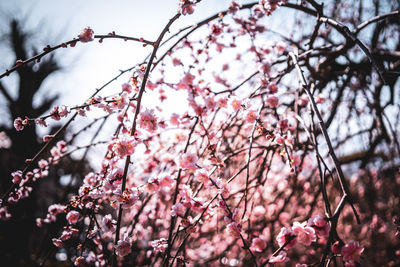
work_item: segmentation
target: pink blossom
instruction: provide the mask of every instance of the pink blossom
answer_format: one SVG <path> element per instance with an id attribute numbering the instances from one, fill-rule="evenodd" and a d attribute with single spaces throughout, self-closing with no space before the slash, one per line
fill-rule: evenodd
<path id="1" fill-rule="evenodd" d="M 8 208 L 5 206 L 4 206 L 0 208 L 0 220 L 1 220 L 5 221 L 10 219 L 11 218 L 11 214 L 8 212 Z"/>
<path id="2" fill-rule="evenodd" d="M 184 217 L 186 209 L 185 206 L 181 203 L 179 202 L 172 206 L 172 208 L 171 215 L 174 216 Z"/>
<path id="3" fill-rule="evenodd" d="M 283 119 L 278 122 L 278 126 L 279 128 L 282 132 L 283 133 L 287 132 L 289 128 L 288 120 L 287 119 Z"/>
<path id="4" fill-rule="evenodd" d="M 116 228 L 116 221 L 112 219 L 112 218 L 111 214 L 107 214 L 109 215 L 104 216 L 102 220 L 103 231 L 104 230 L 106 232 L 115 232 Z"/>
<path id="5" fill-rule="evenodd" d="M 186 153 L 180 157 L 179 163 L 181 168 L 187 169 L 191 171 L 195 171 L 197 168 L 196 163 L 198 162 L 198 158 L 196 154 L 190 153 Z"/>
<path id="6" fill-rule="evenodd" d="M 21 195 L 20 192 L 17 191 L 15 192 L 10 193 L 8 198 L 7 201 L 11 204 L 15 204 L 21 199 Z"/>
<path id="7" fill-rule="evenodd" d="M 118 189 L 114 191 L 114 193 L 119 204 L 123 206 L 121 207 L 124 209 L 126 209 L 130 207 L 136 203 L 139 198 L 138 191 L 136 190 L 126 189 L 122 192 L 121 193 L 121 189 Z"/>
<path id="8" fill-rule="evenodd" d="M 257 115 L 256 111 L 252 110 L 248 110 L 250 111 L 247 111 L 246 116 L 246 122 L 251 123 L 252 123 L 256 120 L 257 116 Z"/>
<path id="9" fill-rule="evenodd" d="M 205 104 L 207 109 L 212 110 L 214 110 L 217 105 L 217 103 L 214 99 L 213 97 L 207 97 L 205 100 Z"/>
<path id="10" fill-rule="evenodd" d="M 308 103 L 308 97 L 306 96 L 301 96 L 298 101 L 298 104 L 301 106 L 306 106 Z"/>
<path id="11" fill-rule="evenodd" d="M 227 106 L 227 100 L 225 98 L 222 98 L 218 99 L 218 106 L 221 108 L 226 108 Z"/>
<path id="12" fill-rule="evenodd" d="M 63 245 L 62 240 L 54 238 L 53 237 L 52 241 L 55 246 L 60 248 L 64 246 Z"/>
<path id="13" fill-rule="evenodd" d="M 240 10 L 241 5 L 235 1 L 233 0 L 231 3 L 230 8 L 229 6 L 228 12 L 233 14 Z"/>
<path id="14" fill-rule="evenodd" d="M 278 91 L 278 87 L 277 86 L 275 83 L 271 83 L 270 85 L 269 83 L 268 89 L 269 93 L 273 94 L 277 92 Z"/>
<path id="15" fill-rule="evenodd" d="M 129 254 L 130 254 L 131 250 L 131 243 L 129 237 L 125 237 L 124 239 L 118 241 L 116 246 L 115 247 L 116 254 L 121 257 L 123 257 Z"/>
<path id="16" fill-rule="evenodd" d="M 111 183 L 120 184 L 122 183 L 122 179 L 124 171 L 120 168 L 117 167 L 113 169 L 107 178 L 110 182 Z"/>
<path id="17" fill-rule="evenodd" d="M 325 102 L 325 99 L 323 95 L 321 94 L 320 93 L 317 97 L 316 102 L 317 103 L 321 104 Z"/>
<path id="18" fill-rule="evenodd" d="M 43 136 L 42 140 L 43 138 L 43 142 L 48 142 L 55 136 L 53 135 L 46 135 L 44 136 Z"/>
<path id="19" fill-rule="evenodd" d="M 77 266 L 86 266 L 86 262 L 87 263 L 84 257 L 80 256 L 76 258 L 74 262 L 74 265 Z"/>
<path id="20" fill-rule="evenodd" d="M 276 239 L 277 241 L 279 246 L 281 247 L 285 244 L 287 243 L 287 246 L 286 244 L 285 249 L 289 249 L 293 247 L 296 243 L 296 236 L 293 230 L 289 228 L 283 227 L 282 226 L 281 230 Z"/>
<path id="21" fill-rule="evenodd" d="M 186 205 L 191 206 L 190 203 L 193 197 L 193 193 L 189 185 L 183 185 L 180 191 L 179 192 L 180 197 L 182 198 L 182 202 Z"/>
<path id="22" fill-rule="evenodd" d="M 70 211 L 66 216 L 67 221 L 68 219 L 69 224 L 74 224 L 78 221 L 79 217 L 79 212 L 72 210 L 74 211 Z"/>
<path id="23" fill-rule="evenodd" d="M 22 174 L 23 174 L 21 170 L 17 170 L 19 171 L 16 171 L 11 174 L 13 178 L 12 181 L 15 184 L 19 184 L 22 180 Z"/>
<path id="24" fill-rule="evenodd" d="M 195 174 L 195 176 L 196 180 L 200 182 L 205 183 L 209 182 L 209 178 L 208 173 L 204 170 L 197 170 Z"/>
<path id="25" fill-rule="evenodd" d="M 179 5 L 180 9 L 180 13 L 185 16 L 185 15 L 189 15 L 193 13 L 194 11 L 194 9 L 195 3 L 194 3 L 190 0 L 180 0 Z"/>
<path id="26" fill-rule="evenodd" d="M 47 127 L 47 125 L 46 121 L 40 118 L 36 119 L 35 118 L 35 123 L 43 127 Z"/>
<path id="27" fill-rule="evenodd" d="M 126 83 L 125 83 L 123 84 L 122 85 L 122 89 L 124 92 L 131 93 L 132 89 L 132 86 L 130 84 Z"/>
<path id="28" fill-rule="evenodd" d="M 241 224 L 239 224 L 233 221 L 232 223 L 231 221 L 231 223 L 227 225 L 227 232 L 231 235 L 235 237 L 240 237 L 241 230 L 242 228 Z"/>
<path id="29" fill-rule="evenodd" d="M 269 98 L 268 96 L 267 102 L 268 106 L 272 108 L 276 108 L 277 107 L 279 103 L 279 99 L 278 98 L 274 96 L 270 96 Z"/>
<path id="30" fill-rule="evenodd" d="M 345 262 L 344 266 L 347 267 L 357 267 L 356 263 L 355 262 L 351 260 L 352 261 L 349 261 Z"/>
<path id="31" fill-rule="evenodd" d="M 272 256 L 269 258 L 269 262 L 272 263 L 281 263 L 288 262 L 289 260 L 288 256 L 287 258 L 287 253 L 284 251 L 280 251 L 278 255 L 276 256 Z"/>
<path id="32" fill-rule="evenodd" d="M 66 117 L 70 112 L 70 108 L 64 105 L 59 109 L 59 115 L 62 117 Z"/>
<path id="33" fill-rule="evenodd" d="M 301 223 L 297 222 L 294 222 L 292 228 L 294 233 L 297 237 L 296 239 L 301 243 L 307 246 L 309 246 L 311 243 L 316 241 L 316 239 L 315 230 L 311 227 L 307 226 L 306 222 Z"/>
<path id="34" fill-rule="evenodd" d="M 60 121 L 61 117 L 59 113 L 59 108 L 57 104 L 56 106 L 54 106 L 50 112 L 51 118 L 58 121 L 59 119 Z"/>
<path id="35" fill-rule="evenodd" d="M 111 145 L 111 149 L 115 154 L 121 158 L 123 158 L 126 156 L 131 155 L 133 154 L 135 149 L 136 143 L 133 137 L 122 137 L 122 138 L 115 140 Z"/>
<path id="36" fill-rule="evenodd" d="M 235 112 L 237 112 L 241 107 L 241 103 L 240 101 L 236 99 L 232 99 L 230 103 L 230 104 Z"/>
<path id="37" fill-rule="evenodd" d="M 79 40 L 80 41 L 86 43 L 84 42 L 89 42 L 94 40 L 94 31 L 88 26 L 82 30 L 78 36 Z"/>
<path id="38" fill-rule="evenodd" d="M 157 119 L 155 115 L 154 116 L 154 112 L 151 108 L 151 110 L 146 109 L 146 111 L 142 112 L 140 118 L 139 122 L 140 126 L 150 132 L 155 132 L 153 131 L 157 130 Z"/>
<path id="39" fill-rule="evenodd" d="M 23 120 L 19 117 L 17 117 L 14 121 L 14 128 L 18 131 L 22 131 L 24 128 Z"/>
<path id="40" fill-rule="evenodd" d="M 78 115 L 84 117 L 86 117 L 86 111 L 84 109 L 80 108 L 77 110 Z"/>
<path id="41" fill-rule="evenodd" d="M 258 238 L 254 238 L 252 241 L 251 249 L 257 252 L 262 252 L 266 247 L 266 243 L 263 239 L 256 237 Z"/>
<path id="42" fill-rule="evenodd" d="M 175 66 L 182 65 L 182 62 L 177 58 L 173 58 L 172 61 L 173 65 Z"/>
<path id="43" fill-rule="evenodd" d="M 171 177 L 172 176 L 166 175 L 162 176 L 159 180 L 159 185 L 162 187 L 171 187 L 174 181 Z"/>
<path id="44" fill-rule="evenodd" d="M 355 241 L 351 241 L 348 243 L 343 247 L 342 247 L 341 251 L 343 258 L 344 261 L 359 261 L 361 254 L 364 250 L 364 247 L 359 244 L 359 242 Z"/>
<path id="45" fill-rule="evenodd" d="M 317 235 L 317 236 L 322 237 L 328 236 L 330 231 L 330 226 L 327 220 L 327 218 L 317 215 L 308 220 L 308 225 L 312 227 L 315 231 Z"/>
<path id="46" fill-rule="evenodd" d="M 168 244 L 166 239 L 164 238 L 162 238 L 158 240 L 151 241 L 150 244 L 154 249 L 156 251 L 163 253 L 168 248 Z"/>
<path id="47" fill-rule="evenodd" d="M 46 160 L 42 159 L 40 160 L 39 160 L 38 164 L 39 168 L 44 169 L 48 166 L 48 162 Z"/>
<path id="48" fill-rule="evenodd" d="M 180 122 L 179 121 L 180 116 L 178 114 L 174 113 L 173 113 L 171 117 L 170 122 L 172 125 L 179 126 Z"/>
<path id="49" fill-rule="evenodd" d="M 340 254 L 341 252 L 341 247 L 339 241 L 336 241 L 333 245 L 332 243 L 331 249 L 332 253 L 336 254 Z"/>
<path id="50" fill-rule="evenodd" d="M 188 72 L 187 72 L 184 77 L 180 83 L 179 87 L 181 88 L 185 88 L 192 85 L 193 81 L 195 78 L 195 76 L 191 74 Z"/>

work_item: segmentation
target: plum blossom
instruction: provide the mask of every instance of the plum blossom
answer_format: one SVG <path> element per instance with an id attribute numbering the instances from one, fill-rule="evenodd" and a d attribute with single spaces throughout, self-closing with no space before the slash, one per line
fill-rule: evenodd
<path id="1" fill-rule="evenodd" d="M 136 203 L 139 198 L 139 195 L 137 190 L 136 189 L 130 190 L 132 189 L 126 189 L 122 192 L 121 193 L 121 189 L 118 189 L 114 191 L 114 193 L 116 197 L 117 202 L 121 205 L 123 209 L 126 209 L 130 207 Z"/>
<path id="2" fill-rule="evenodd" d="M 196 154 L 192 153 L 186 153 L 180 157 L 179 164 L 181 168 L 187 169 L 190 171 L 195 171 L 197 168 L 196 164 L 198 160 L 198 158 Z"/>
<path id="3" fill-rule="evenodd" d="M 171 115 L 170 123 L 173 125 L 178 126 L 179 126 L 180 122 L 179 120 L 180 116 L 178 114 L 174 113 Z"/>
<path id="4" fill-rule="evenodd" d="M 228 12 L 233 14 L 240 10 L 241 6 L 240 4 L 233 0 L 231 3 L 230 8 L 229 6 Z"/>
<path id="5" fill-rule="evenodd" d="M 63 245 L 62 240 L 55 238 L 54 239 L 53 237 L 52 242 L 55 246 L 60 248 L 64 246 Z"/>
<path id="6" fill-rule="evenodd" d="M 154 249 L 156 251 L 163 253 L 168 248 L 168 244 L 166 239 L 164 238 L 162 238 L 158 240 L 151 241 L 150 244 Z"/>
<path id="7" fill-rule="evenodd" d="M 70 108 L 67 106 L 63 105 L 59 110 L 59 113 L 60 117 L 66 117 L 70 112 Z"/>
<path id="8" fill-rule="evenodd" d="M 125 83 L 123 84 L 122 85 L 122 91 L 129 93 L 133 92 L 132 91 L 132 86 L 130 84 L 126 83 Z"/>
<path id="9" fill-rule="evenodd" d="M 102 222 L 103 230 L 106 232 L 115 232 L 116 228 L 116 221 L 112 219 L 112 215 L 111 214 L 107 214 L 107 215 L 103 217 Z"/>
<path id="10" fill-rule="evenodd" d="M 284 244 L 288 243 L 287 244 L 285 247 L 285 249 L 289 249 L 293 247 L 296 243 L 297 242 L 295 233 L 294 232 L 292 229 L 284 227 L 282 227 L 281 230 L 276 239 L 278 243 L 278 244 L 281 248 Z"/>
<path id="11" fill-rule="evenodd" d="M 255 237 L 252 241 L 251 249 L 257 252 L 262 252 L 266 247 L 266 242 L 262 239 L 258 237 L 256 239 Z"/>
<path id="12" fill-rule="evenodd" d="M 249 110 L 246 112 L 246 116 L 245 118 L 246 122 L 251 123 L 252 123 L 256 120 L 257 116 L 257 114 L 255 110 Z"/>
<path id="13" fill-rule="evenodd" d="M 50 115 L 52 119 L 57 120 L 57 121 L 61 119 L 61 115 L 60 114 L 58 105 L 55 105 L 50 112 Z"/>
<path id="14" fill-rule="evenodd" d="M 227 232 L 231 235 L 235 237 L 240 237 L 240 235 L 242 228 L 241 224 L 239 224 L 233 221 L 232 223 L 231 221 L 231 223 L 227 225 Z"/>
<path id="15" fill-rule="evenodd" d="M 70 211 L 66 216 L 66 218 L 69 223 L 70 224 L 74 224 L 78 221 L 79 217 L 79 212 L 72 210 L 74 211 Z"/>
<path id="16" fill-rule="evenodd" d="M 124 158 L 125 156 L 132 155 L 134 152 L 136 144 L 136 142 L 133 137 L 123 137 L 113 141 L 110 146 L 111 146 L 111 150 L 118 156 L 121 158 Z"/>
<path id="17" fill-rule="evenodd" d="M 287 258 L 287 254 L 286 252 L 282 250 L 282 252 L 281 250 L 277 256 L 272 256 L 269 258 L 269 262 L 272 263 L 281 263 L 288 262 L 289 260 L 288 256 Z"/>
<path id="18" fill-rule="evenodd" d="M 86 261 L 84 257 L 80 256 L 76 258 L 74 264 L 76 266 L 85 266 L 87 262 Z"/>
<path id="19" fill-rule="evenodd" d="M 230 104 L 235 112 L 237 112 L 241 107 L 241 102 L 237 99 L 232 99 L 230 102 Z"/>
<path id="20" fill-rule="evenodd" d="M 194 3 L 190 0 L 180 0 L 179 5 L 179 10 L 181 14 L 185 16 L 185 15 L 189 15 L 193 13 L 194 11 L 194 9 L 195 3 Z"/>
<path id="21" fill-rule="evenodd" d="M 308 220 L 308 225 L 312 227 L 315 231 L 318 237 L 325 237 L 329 235 L 330 227 L 327 218 L 317 215 Z"/>
<path id="22" fill-rule="evenodd" d="M 346 244 L 342 247 L 341 251 L 343 258 L 344 261 L 356 261 L 358 262 L 363 251 L 364 251 L 364 247 L 359 244 L 359 242 L 355 241 L 350 241 L 350 242 Z"/>
<path id="23" fill-rule="evenodd" d="M 203 183 L 207 183 L 209 181 L 209 177 L 208 173 L 204 170 L 200 169 L 195 172 L 195 176 L 196 180 Z"/>
<path id="24" fill-rule="evenodd" d="M 297 222 L 294 222 L 292 228 L 292 229 L 294 233 L 297 237 L 297 241 L 307 246 L 309 246 L 311 243 L 316 241 L 316 237 L 314 228 L 307 226 L 306 222 L 301 223 Z"/>
<path id="25" fill-rule="evenodd" d="M 38 126 L 39 125 L 43 127 L 47 127 L 47 125 L 46 121 L 40 118 L 36 119 L 35 118 L 35 122 Z"/>
<path id="26" fill-rule="evenodd" d="M 129 254 L 130 254 L 131 250 L 131 243 L 130 238 L 126 236 L 124 239 L 118 241 L 116 246 L 115 247 L 116 254 L 121 257 L 123 257 Z"/>
<path id="27" fill-rule="evenodd" d="M 146 109 L 146 111 L 142 112 L 140 118 L 139 123 L 141 128 L 143 128 L 152 133 L 153 132 L 156 130 L 157 130 L 157 119 L 152 109 L 150 110 Z"/>
<path id="28" fill-rule="evenodd" d="M 7 206 L 4 206 L 0 208 L 0 220 L 4 220 L 2 221 L 9 220 L 11 218 L 11 214 L 8 211 L 8 210 Z"/>
<path id="29" fill-rule="evenodd" d="M 14 128 L 18 131 L 22 131 L 24 128 L 23 120 L 19 117 L 17 117 L 14 121 Z"/>
<path id="30" fill-rule="evenodd" d="M 17 170 L 19 171 L 16 171 L 11 174 L 13 178 L 12 181 L 15 184 L 19 184 L 22 180 L 22 174 L 23 174 L 21 170 Z"/>
<path id="31" fill-rule="evenodd" d="M 89 42 L 94 40 L 94 31 L 88 26 L 82 30 L 78 36 L 80 42 Z"/>
<path id="32" fill-rule="evenodd" d="M 279 99 L 278 98 L 274 96 L 270 96 L 269 98 L 268 96 L 267 102 L 268 106 L 272 108 L 276 108 L 277 107 L 279 103 Z"/>
<path id="33" fill-rule="evenodd" d="M 278 126 L 279 128 L 282 132 L 283 133 L 287 132 L 289 128 L 289 124 L 287 119 L 283 119 L 278 122 Z"/>
<path id="34" fill-rule="evenodd" d="M 214 110 L 217 105 L 217 103 L 214 99 L 213 97 L 207 97 L 205 100 L 205 104 L 207 108 L 207 109 L 211 110 Z"/>
<path id="35" fill-rule="evenodd" d="M 184 205 L 181 203 L 180 202 L 176 203 L 176 204 L 172 206 L 171 215 L 175 217 L 175 216 L 184 217 L 186 209 Z"/>

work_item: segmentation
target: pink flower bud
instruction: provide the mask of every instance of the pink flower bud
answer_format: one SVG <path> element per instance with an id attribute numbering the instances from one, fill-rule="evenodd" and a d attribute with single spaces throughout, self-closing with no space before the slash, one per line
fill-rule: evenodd
<path id="1" fill-rule="evenodd" d="M 81 42 L 89 42 L 94 40 L 94 32 L 89 26 L 85 28 L 84 28 L 78 36 L 78 37 Z"/>

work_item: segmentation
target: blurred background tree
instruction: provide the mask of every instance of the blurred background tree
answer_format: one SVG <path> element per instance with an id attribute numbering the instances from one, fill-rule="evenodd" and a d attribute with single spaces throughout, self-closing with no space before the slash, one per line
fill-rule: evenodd
<path id="1" fill-rule="evenodd" d="M 32 194 L 18 205 L 12 211 L 15 215 L 8 222 L 0 221 L 0 248 L 3 266 L 34 266 L 38 261 L 30 255 L 40 257 L 41 253 L 46 253 L 53 248 L 50 238 L 43 238 L 43 234 L 50 235 L 53 231 L 57 232 L 62 226 L 62 221 L 47 228 L 46 233 L 35 226 L 35 218 L 44 216 L 50 204 L 65 201 L 68 193 L 77 189 L 81 178 L 79 174 L 83 172 L 87 165 L 86 161 L 76 160 L 66 156 L 60 163 L 58 170 L 50 170 L 45 183 L 36 183 Z M 8 88 L 0 81 L 0 94 L 5 100 L 8 106 L 2 106 L 3 112 L 10 114 L 11 119 L 18 117 L 23 118 L 27 116 L 34 118 L 38 117 L 55 105 L 58 95 L 43 98 L 38 94 L 44 81 L 53 74 L 61 70 L 57 57 L 53 53 L 39 62 L 28 64 L 18 70 L 18 82 L 13 86 Z M 37 127 L 33 125 L 18 133 L 10 122 L 3 118 L 0 122 L 0 131 L 9 138 L 9 144 L 0 148 L 0 192 L 5 193 L 12 184 L 10 173 L 23 167 L 27 158 L 32 158 L 44 142 L 38 138 Z M 38 53 L 37 48 L 27 49 L 30 36 L 21 26 L 21 22 L 13 18 L 10 22 L 10 30 L 5 39 L 9 41 L 9 45 L 15 56 L 15 61 L 19 59 L 26 59 Z M 73 175 L 75 179 L 71 176 L 69 184 L 60 185 L 60 177 L 64 175 Z M 60 126 L 51 128 L 50 133 L 56 132 Z"/>

